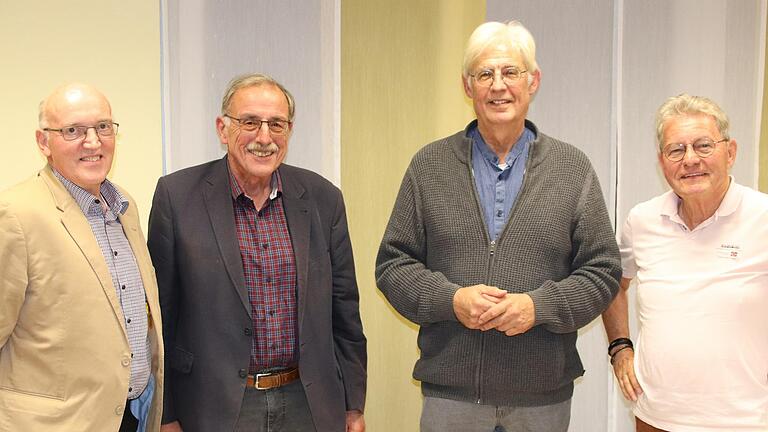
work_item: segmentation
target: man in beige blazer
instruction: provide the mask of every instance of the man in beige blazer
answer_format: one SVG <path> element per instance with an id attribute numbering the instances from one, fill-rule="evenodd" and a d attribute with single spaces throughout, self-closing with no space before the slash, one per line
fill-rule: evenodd
<path id="1" fill-rule="evenodd" d="M 36 131 L 37 145 L 49 163 L 33 178 L 0 193 L 0 368 L 0 431 L 158 431 L 162 404 L 163 365 L 160 315 L 155 276 L 140 228 L 135 202 L 122 190 L 106 179 L 112 163 L 118 124 L 113 122 L 110 104 L 100 92 L 85 84 L 69 84 L 54 91 L 40 106 L 40 129 Z"/>

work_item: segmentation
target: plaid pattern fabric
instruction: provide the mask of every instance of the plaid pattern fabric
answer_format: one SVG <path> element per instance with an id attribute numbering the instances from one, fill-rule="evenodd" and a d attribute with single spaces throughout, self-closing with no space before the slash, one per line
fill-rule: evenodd
<path id="1" fill-rule="evenodd" d="M 234 204 L 236 229 L 251 306 L 253 321 L 253 340 L 251 350 L 250 372 L 255 373 L 270 369 L 296 365 L 297 325 L 296 269 L 292 246 L 282 202 L 279 177 L 277 173 L 273 174 L 272 183 L 272 191 L 269 198 L 261 210 L 256 210 L 253 201 L 244 194 L 235 177 L 230 173 L 230 182 Z"/>
<path id="2" fill-rule="evenodd" d="M 122 309 L 132 356 L 130 380 L 127 399 L 135 399 L 145 390 L 151 371 L 151 348 L 148 333 L 148 322 L 146 300 L 143 284 L 136 260 L 118 217 L 127 211 L 129 203 L 109 180 L 105 180 L 100 187 L 100 195 L 108 206 L 105 212 L 100 199 L 70 181 L 53 169 L 54 174 L 71 194 L 85 215 L 97 240 L 111 275 L 114 288 Z"/>

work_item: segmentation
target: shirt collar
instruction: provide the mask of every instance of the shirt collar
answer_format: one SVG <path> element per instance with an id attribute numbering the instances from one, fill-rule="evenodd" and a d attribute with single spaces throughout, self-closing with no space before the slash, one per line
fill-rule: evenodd
<path id="1" fill-rule="evenodd" d="M 279 170 L 275 170 L 272 174 L 270 181 L 271 191 L 267 199 L 271 201 L 281 196 L 282 194 L 282 182 L 279 174 Z M 237 201 L 241 196 L 249 199 L 241 188 L 237 179 L 229 168 L 227 163 L 227 169 L 229 174 L 230 186 L 233 200 Z"/>
<path id="2" fill-rule="evenodd" d="M 486 161 L 493 165 L 498 167 L 499 160 L 496 154 L 487 144 L 480 133 L 478 128 L 475 124 L 469 131 L 468 135 L 472 140 L 474 146 Z M 513 161 L 526 151 L 529 143 L 535 139 L 535 134 L 525 126 L 523 132 L 506 156 L 504 162 L 507 166 L 511 166 Z"/>
<path id="3" fill-rule="evenodd" d="M 69 180 L 59 173 L 55 168 L 51 167 L 54 174 L 68 191 L 86 216 L 95 204 L 101 209 L 101 205 L 96 203 L 99 198 Z M 102 199 L 106 202 L 108 209 L 116 218 L 126 212 L 130 202 L 121 194 L 114 184 L 107 179 L 105 179 L 100 186 L 100 194 Z"/>
<path id="4" fill-rule="evenodd" d="M 729 187 L 718 208 L 710 219 L 717 220 L 718 218 L 727 216 L 735 212 L 738 208 L 741 202 L 744 192 L 741 186 L 736 183 L 733 176 L 729 176 Z M 679 206 L 681 199 L 674 191 L 670 190 L 667 195 L 661 207 L 661 215 L 666 216 L 675 221 L 683 223 L 679 215 Z"/>

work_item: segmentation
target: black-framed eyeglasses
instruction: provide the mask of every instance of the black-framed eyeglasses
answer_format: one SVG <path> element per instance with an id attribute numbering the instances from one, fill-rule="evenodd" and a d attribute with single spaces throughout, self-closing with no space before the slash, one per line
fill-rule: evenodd
<path id="1" fill-rule="evenodd" d="M 44 131 L 53 132 L 57 132 L 61 134 L 64 140 L 71 141 L 82 139 L 86 136 L 88 129 L 94 129 L 98 136 L 104 138 L 113 138 L 117 133 L 119 124 L 111 121 L 102 121 L 93 126 L 75 125 L 66 126 L 58 129 L 52 128 L 43 128 Z"/>
<path id="2" fill-rule="evenodd" d="M 706 138 L 702 138 L 690 144 L 676 143 L 665 145 L 662 151 L 663 155 L 671 162 L 677 162 L 683 159 L 687 151 L 688 145 L 692 148 L 695 154 L 702 158 L 707 158 L 716 150 L 716 144 L 728 141 L 727 137 L 717 141 Z"/>
<path id="3" fill-rule="evenodd" d="M 527 70 L 522 70 L 515 66 L 508 66 L 500 69 L 489 69 L 491 68 L 482 69 L 475 73 L 469 75 L 480 85 L 486 87 L 490 87 L 494 82 L 497 70 L 499 70 L 502 81 L 507 85 L 512 85 L 520 79 L 522 75 L 528 72 Z"/>
<path id="4" fill-rule="evenodd" d="M 274 135 L 285 135 L 289 131 L 292 121 L 276 119 L 264 120 L 255 117 L 247 118 L 237 118 L 227 114 L 223 116 L 234 120 L 239 123 L 241 129 L 248 132 L 257 132 L 261 129 L 262 124 L 266 124 L 270 133 Z"/>

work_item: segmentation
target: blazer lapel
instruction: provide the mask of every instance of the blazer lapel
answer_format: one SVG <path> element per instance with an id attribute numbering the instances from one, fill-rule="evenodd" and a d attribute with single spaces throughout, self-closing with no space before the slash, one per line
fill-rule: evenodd
<path id="1" fill-rule="evenodd" d="M 301 330 L 304 314 L 306 308 L 307 282 L 311 225 L 311 216 L 309 210 L 309 202 L 304 198 L 305 188 L 293 177 L 280 175 L 283 186 L 283 194 L 282 198 L 288 227 L 293 248 L 297 274 L 298 320 L 298 326 Z"/>
<path id="2" fill-rule="evenodd" d="M 203 191 L 204 202 L 223 262 L 230 279 L 244 307 L 252 318 L 251 306 L 246 284 L 235 224 L 226 157 L 214 166 L 210 176 L 206 178 L 207 186 Z"/>
<path id="3" fill-rule="evenodd" d="M 66 189 L 53 174 L 49 165 L 41 172 L 41 176 L 52 194 L 58 210 L 62 213 L 61 217 L 62 223 L 87 260 L 101 284 L 103 291 L 120 323 L 124 334 L 128 338 L 124 325 L 123 313 L 116 295 L 111 276 L 99 245 L 87 220 L 81 209 Z"/>

